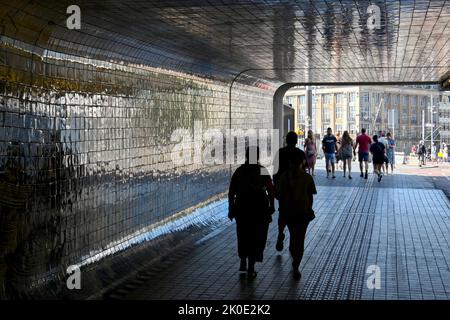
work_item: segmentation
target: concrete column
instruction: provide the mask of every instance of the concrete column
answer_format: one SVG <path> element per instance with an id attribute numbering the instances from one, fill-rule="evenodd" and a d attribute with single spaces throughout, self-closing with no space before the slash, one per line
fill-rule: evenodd
<path id="1" fill-rule="evenodd" d="M 283 99 L 284 95 L 288 88 L 287 86 L 282 86 L 276 91 L 274 95 L 273 110 L 273 128 L 275 129 L 279 129 L 279 147 L 283 146 L 285 133 L 284 130 L 284 116 Z"/>

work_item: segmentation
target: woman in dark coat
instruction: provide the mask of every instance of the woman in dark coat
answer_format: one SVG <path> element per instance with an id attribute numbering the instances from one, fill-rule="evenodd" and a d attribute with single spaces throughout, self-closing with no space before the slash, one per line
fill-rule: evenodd
<path id="1" fill-rule="evenodd" d="M 263 262 L 263 254 L 266 244 L 269 224 L 272 220 L 271 216 L 274 211 L 274 189 L 271 178 L 266 168 L 262 166 L 258 163 L 259 157 L 259 149 L 256 147 L 251 147 L 246 149 L 246 161 L 233 174 L 229 190 L 229 220 L 236 219 L 238 247 L 238 254 L 241 261 L 239 271 L 248 271 L 248 278 L 252 279 L 257 275 L 254 268 L 255 262 Z"/>

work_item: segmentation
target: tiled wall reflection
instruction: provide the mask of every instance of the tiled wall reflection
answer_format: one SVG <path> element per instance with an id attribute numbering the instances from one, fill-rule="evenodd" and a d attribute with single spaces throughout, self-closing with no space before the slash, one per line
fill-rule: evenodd
<path id="1" fill-rule="evenodd" d="M 2 36 L 0 58 L 0 297 L 20 297 L 30 288 L 63 273 L 68 265 L 84 261 L 94 254 L 135 232 L 226 190 L 229 180 L 229 167 L 225 165 L 208 166 L 204 165 L 176 166 L 172 161 L 170 136 L 176 128 L 193 129 L 194 121 L 201 121 L 203 128 L 229 128 L 228 98 L 229 84 L 168 71 L 110 63 L 99 66 L 95 62 L 58 55 L 37 56 L 25 48 L 25 44 Z M 233 96 L 232 128 L 270 128 L 272 124 L 272 102 L 273 92 L 237 83 Z"/>

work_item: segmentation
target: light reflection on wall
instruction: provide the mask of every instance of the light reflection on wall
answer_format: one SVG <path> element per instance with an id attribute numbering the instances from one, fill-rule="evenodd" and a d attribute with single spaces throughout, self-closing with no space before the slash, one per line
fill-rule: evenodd
<path id="1" fill-rule="evenodd" d="M 177 128 L 193 128 L 194 121 L 201 121 L 203 128 L 229 128 L 228 83 L 167 70 L 66 55 L 48 50 L 44 51 L 24 42 L 2 36 L 1 42 L 2 59 L 0 65 L 0 192 L 1 246 L 2 262 L 0 267 L 1 297 L 23 297 L 27 289 L 63 275 L 67 266 L 73 264 L 85 265 L 107 255 L 163 234 L 177 231 L 185 225 L 203 223 L 199 217 L 207 218 L 204 209 L 201 215 L 192 215 L 152 229 L 159 222 L 225 191 L 229 180 L 229 167 L 225 165 L 207 166 L 200 164 L 177 168 L 172 162 L 170 155 L 173 146 L 170 142 L 170 135 Z M 234 86 L 232 128 L 270 128 L 272 123 L 272 88 L 267 86 L 263 88 L 238 83 Z"/>

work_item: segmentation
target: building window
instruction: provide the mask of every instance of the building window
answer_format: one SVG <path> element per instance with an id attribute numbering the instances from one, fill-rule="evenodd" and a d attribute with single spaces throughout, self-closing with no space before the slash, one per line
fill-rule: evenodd
<path id="1" fill-rule="evenodd" d="M 350 105 L 349 112 L 349 121 L 355 121 L 356 115 L 356 107 L 354 105 Z"/>
<path id="2" fill-rule="evenodd" d="M 323 108 L 323 121 L 325 122 L 329 122 L 330 120 L 330 114 L 329 110 L 330 112 L 329 108 Z"/>
<path id="3" fill-rule="evenodd" d="M 336 104 L 342 104 L 343 102 L 343 94 L 336 94 Z"/>
<path id="4" fill-rule="evenodd" d="M 293 97 L 292 96 L 288 96 L 287 99 L 287 103 L 292 106 L 293 101 Z"/>
<path id="5" fill-rule="evenodd" d="M 306 107 L 304 106 L 300 106 L 298 110 L 299 122 L 300 125 L 305 125 L 306 117 Z"/>
<path id="6" fill-rule="evenodd" d="M 411 96 L 411 100 L 410 98 L 411 104 L 412 106 L 416 106 L 417 104 L 417 97 L 415 96 Z"/>
<path id="7" fill-rule="evenodd" d="M 370 111 L 370 109 L 368 105 L 365 105 L 361 107 L 361 116 L 364 121 L 369 121 Z"/>
<path id="8" fill-rule="evenodd" d="M 305 105 L 306 99 L 305 100 L 305 95 L 301 95 L 300 97 L 299 95 L 299 104 L 301 105 Z"/>
<path id="9" fill-rule="evenodd" d="M 372 103 L 376 104 L 376 102 L 377 104 L 379 100 L 378 95 L 377 93 L 372 93 L 371 98 Z"/>
<path id="10" fill-rule="evenodd" d="M 354 103 L 356 100 L 356 93 L 350 93 L 349 96 L 349 100 L 350 104 L 354 104 Z"/>
<path id="11" fill-rule="evenodd" d="M 307 116 L 306 115 L 306 108 L 304 107 L 302 108 L 300 108 L 300 115 L 303 117 Z"/>
<path id="12" fill-rule="evenodd" d="M 408 123 L 409 119 L 408 118 L 408 108 L 407 106 L 403 106 L 401 109 L 401 116 L 402 120 L 401 120 L 403 124 L 404 124 Z"/>
<path id="13" fill-rule="evenodd" d="M 402 101 L 404 106 L 407 106 L 409 103 L 409 97 L 407 96 L 403 96 L 403 97 Z"/>
<path id="14" fill-rule="evenodd" d="M 365 92 L 363 93 L 362 93 L 361 97 L 363 105 L 364 104 L 368 104 L 369 102 L 369 93 Z"/>
<path id="15" fill-rule="evenodd" d="M 343 108 L 340 106 L 336 106 L 336 119 L 342 119 L 343 115 Z"/>
<path id="16" fill-rule="evenodd" d="M 331 101 L 331 95 L 327 94 L 326 94 L 324 95 L 323 96 L 323 104 L 329 104 Z"/>
<path id="17" fill-rule="evenodd" d="M 351 124 L 350 127 L 350 134 L 356 134 L 356 125 L 355 124 Z"/>
<path id="18" fill-rule="evenodd" d="M 395 94 L 397 95 L 393 95 L 393 101 L 394 105 L 398 105 L 399 103 L 399 95 Z"/>
<path id="19" fill-rule="evenodd" d="M 343 133 L 342 129 L 343 131 L 343 127 L 342 124 L 336 124 L 336 128 L 335 132 L 337 133 L 338 132 L 342 134 Z"/>
<path id="20" fill-rule="evenodd" d="M 412 112 L 411 115 L 411 124 L 417 124 L 417 116 L 416 112 Z"/>

